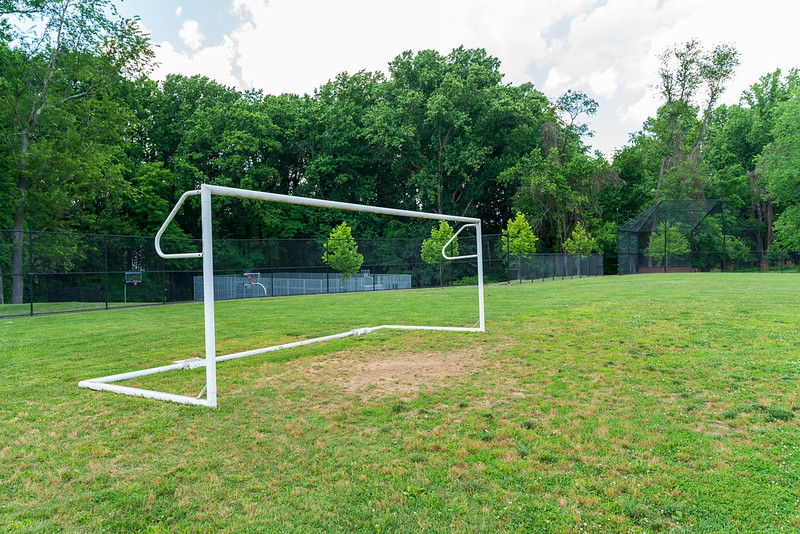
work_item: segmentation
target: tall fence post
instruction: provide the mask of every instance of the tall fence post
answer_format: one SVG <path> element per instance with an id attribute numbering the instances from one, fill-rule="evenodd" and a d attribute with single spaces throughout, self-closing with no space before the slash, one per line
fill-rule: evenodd
<path id="1" fill-rule="evenodd" d="M 166 258 L 161 258 L 162 276 L 162 284 L 163 290 L 162 294 L 163 304 L 166 305 L 168 300 L 168 288 L 167 283 L 166 262 Z"/>
<path id="2" fill-rule="evenodd" d="M 511 280 L 510 263 L 510 234 L 507 233 L 503 235 L 506 239 L 506 256 L 505 261 L 506 259 L 507 273 L 507 282 L 509 285 Z"/>
<path id="3" fill-rule="evenodd" d="M 370 269 L 372 281 L 372 288 L 374 292 L 376 289 L 377 276 L 377 272 L 374 270 L 378 267 L 374 263 L 370 265 Z M 375 239 L 371 239 L 370 242 L 372 246 L 372 255 L 373 263 L 377 258 L 377 252 L 376 254 L 377 247 Z"/>
<path id="4" fill-rule="evenodd" d="M 274 238 L 269 241 L 270 245 L 270 296 L 275 297 L 274 290 Z"/>
<path id="5" fill-rule="evenodd" d="M 726 245 L 726 226 L 725 211 L 723 206 L 722 213 L 722 242 L 723 246 L 722 259 L 722 272 L 725 272 L 726 268 L 726 258 L 727 254 Z"/>
<path id="6" fill-rule="evenodd" d="M 330 267 L 329 262 L 330 261 L 326 260 L 326 293 L 330 293 Z M 324 245 L 325 251 L 325 257 L 329 259 L 329 249 L 328 245 L 330 240 L 327 240 Z"/>
<path id="7" fill-rule="evenodd" d="M 452 287 L 453 283 L 453 261 L 449 262 L 449 286 Z M 450 246 L 449 254 L 452 258 L 453 254 L 453 243 L 451 243 Z"/>
<path id="8" fill-rule="evenodd" d="M 33 257 L 34 259 L 33 250 L 33 232 L 28 232 L 29 238 L 29 287 L 30 309 L 30 315 L 33 316 L 34 314 L 34 277 L 33 268 L 34 264 Z"/>
<path id="9" fill-rule="evenodd" d="M 104 268 L 105 272 L 104 279 L 105 309 L 108 310 L 109 306 L 109 283 L 108 248 L 108 235 L 104 233 Z"/>

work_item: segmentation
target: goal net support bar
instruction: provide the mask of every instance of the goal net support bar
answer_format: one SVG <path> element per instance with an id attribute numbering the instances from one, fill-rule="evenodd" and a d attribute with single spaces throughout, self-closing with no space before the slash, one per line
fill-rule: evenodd
<path id="1" fill-rule="evenodd" d="M 195 358 L 177 361 L 169 365 L 91 379 L 78 382 L 80 387 L 179 403 L 213 407 L 217 407 L 216 363 L 355 335 L 361 335 L 382 329 L 454 331 L 459 332 L 485 332 L 482 235 L 480 219 L 332 201 L 203 184 L 200 189 L 184 192 L 156 234 L 155 247 L 160 257 L 167 259 L 202 258 L 205 344 L 205 359 Z M 449 221 L 464 224 L 442 248 L 442 256 L 449 260 L 460 259 L 476 259 L 478 275 L 478 304 L 479 318 L 476 327 L 385 325 L 356 329 L 337 334 L 221 356 L 216 356 L 214 296 L 212 219 L 211 200 L 212 195 L 224 196 L 325 208 L 407 217 Z M 201 195 L 202 252 L 168 254 L 163 252 L 160 245 L 161 237 L 187 198 L 196 195 Z M 120 385 L 116 382 L 173 370 L 197 368 L 205 366 L 206 374 L 205 398 L 186 396 Z M 476 232 L 477 254 L 451 257 L 447 256 L 445 250 L 452 240 L 467 227 L 474 227 Z"/>

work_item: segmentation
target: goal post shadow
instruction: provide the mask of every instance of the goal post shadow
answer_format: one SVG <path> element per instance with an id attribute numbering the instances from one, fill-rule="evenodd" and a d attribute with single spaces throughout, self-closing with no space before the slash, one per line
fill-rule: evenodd
<path id="1" fill-rule="evenodd" d="M 178 403 L 211 407 L 217 407 L 216 363 L 220 362 L 280 350 L 357 335 L 363 335 L 380 329 L 413 330 L 430 330 L 464 332 L 485 332 L 483 265 L 483 250 L 481 220 L 474 218 L 412 211 L 278 194 L 203 184 L 200 189 L 184 192 L 158 231 L 155 238 L 155 250 L 164 259 L 202 258 L 205 347 L 205 358 L 193 358 L 176 361 L 168 365 L 80 381 L 79 387 Z M 478 321 L 476 327 L 427 326 L 407 325 L 380 325 L 372 327 L 359 328 L 336 334 L 220 356 L 216 356 L 212 220 L 211 199 L 213 195 L 300 205 L 414 218 L 450 221 L 463 224 L 444 245 L 441 252 L 445 259 L 475 259 L 477 264 L 478 284 Z M 168 254 L 162 251 L 160 241 L 165 231 L 187 198 L 196 195 L 201 196 L 201 215 L 202 243 L 201 252 Z M 198 396 L 194 397 L 119 385 L 118 382 L 162 372 L 206 367 L 206 384 Z M 475 227 L 477 249 L 475 254 L 449 257 L 445 250 L 465 228 Z"/>

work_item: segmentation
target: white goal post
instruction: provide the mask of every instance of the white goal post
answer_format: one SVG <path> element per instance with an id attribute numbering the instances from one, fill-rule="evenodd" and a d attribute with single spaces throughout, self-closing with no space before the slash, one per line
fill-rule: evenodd
<path id="1" fill-rule="evenodd" d="M 205 338 L 205 358 L 194 358 L 177 361 L 169 365 L 81 381 L 80 387 L 179 403 L 213 407 L 217 407 L 216 363 L 223 361 L 335 339 L 356 335 L 360 335 L 382 329 L 419 330 L 436 330 L 466 332 L 485 332 L 482 233 L 480 219 L 332 201 L 203 184 L 200 189 L 184 192 L 156 234 L 155 247 L 158 255 L 165 259 L 202 258 Z M 221 356 L 216 356 L 214 297 L 212 222 L 211 197 L 214 195 L 370 213 L 407 217 L 450 221 L 463 224 L 449 241 L 442 246 L 442 255 L 447 259 L 475 259 L 477 264 L 478 282 L 478 320 L 476 327 L 423 326 L 403 325 L 383 325 L 356 329 L 337 334 Z M 163 252 L 160 243 L 161 237 L 187 198 L 196 195 L 201 195 L 202 252 L 169 254 Z M 120 385 L 115 382 L 172 370 L 202 367 L 206 368 L 206 385 L 197 397 L 186 396 Z M 448 257 L 445 250 L 461 231 L 469 227 L 475 227 L 477 246 L 476 254 Z"/>

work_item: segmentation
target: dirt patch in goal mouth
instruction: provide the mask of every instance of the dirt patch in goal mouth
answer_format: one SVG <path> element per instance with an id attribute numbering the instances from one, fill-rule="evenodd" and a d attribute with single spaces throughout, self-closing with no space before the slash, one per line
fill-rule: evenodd
<path id="1" fill-rule="evenodd" d="M 483 366 L 484 362 L 483 350 L 473 348 L 466 350 L 443 353 L 439 352 L 389 352 L 381 355 L 345 353 L 341 356 L 310 362 L 299 373 L 312 382 L 334 384 L 349 393 L 364 398 L 380 397 L 394 395 L 404 398 L 410 398 L 420 390 L 450 385 L 460 377 L 470 374 Z"/>

